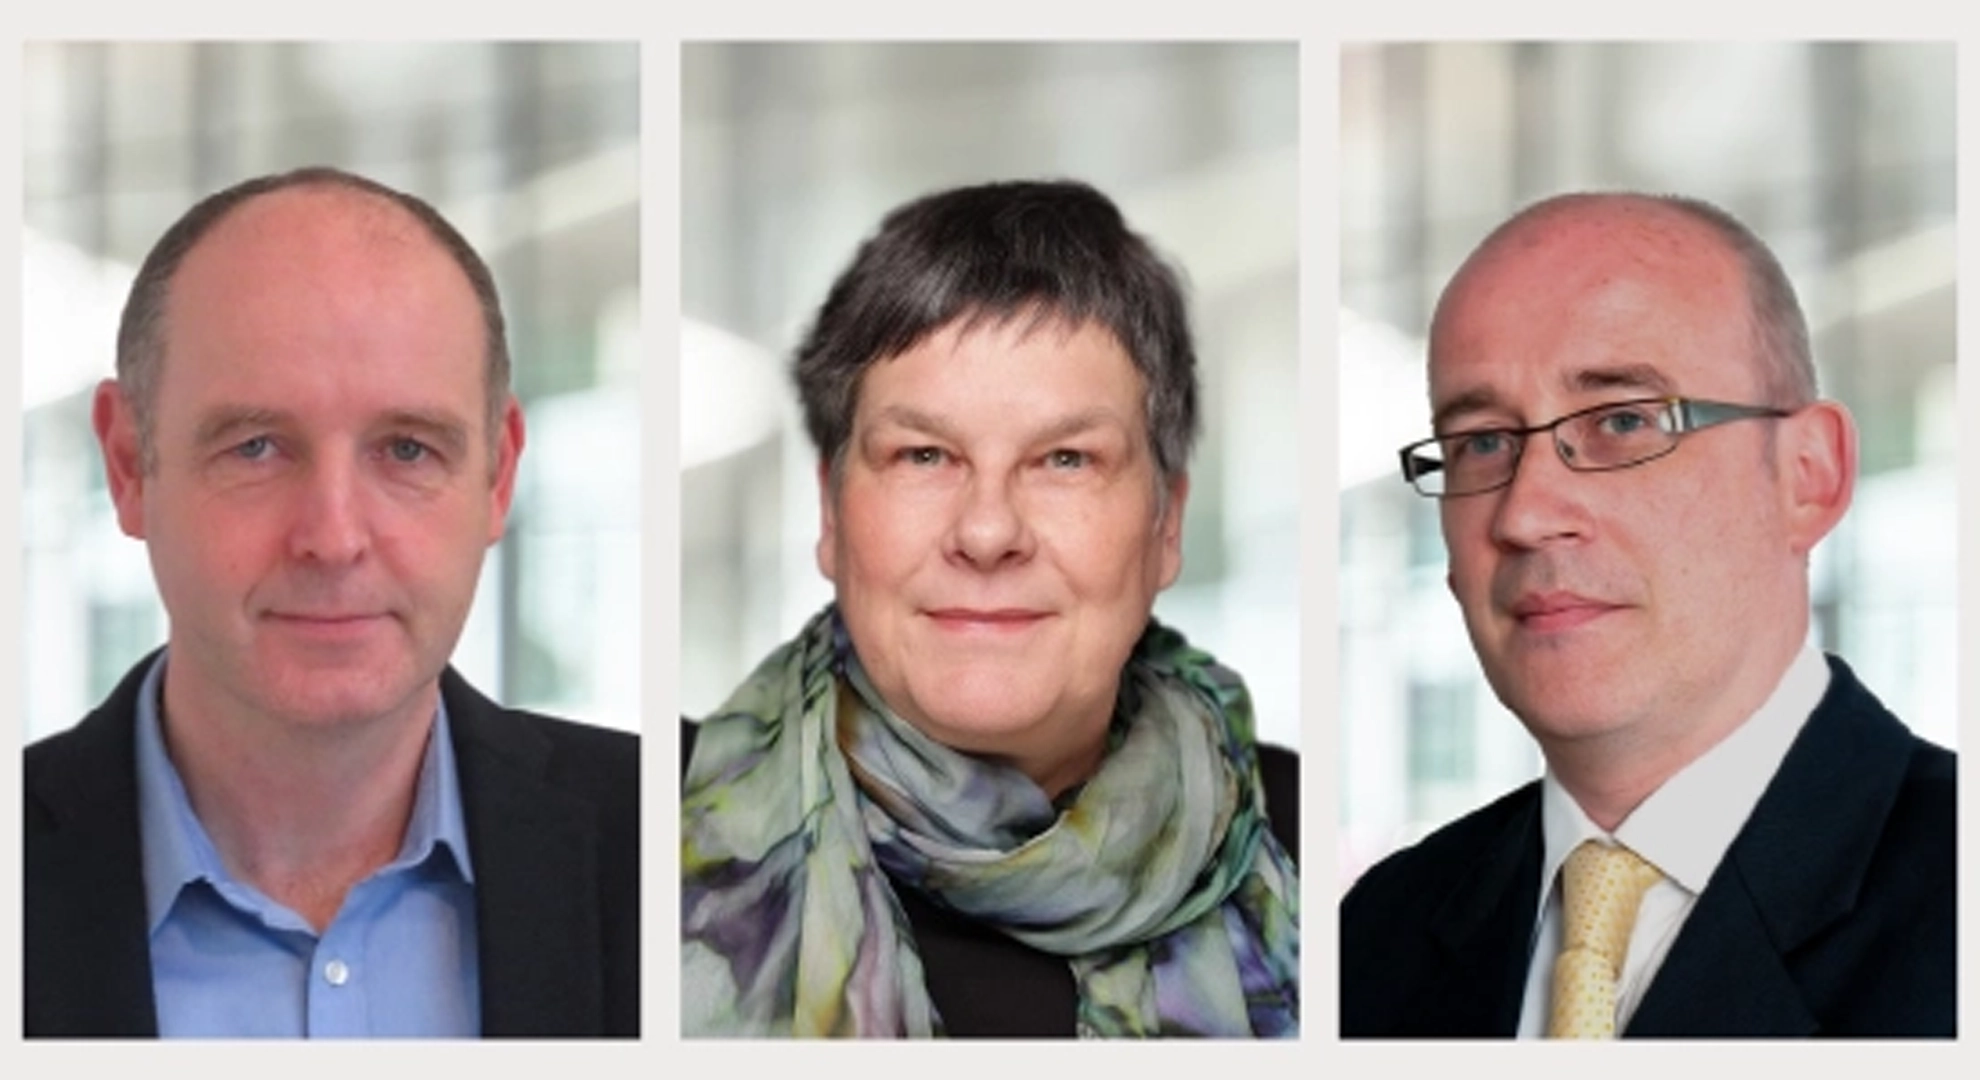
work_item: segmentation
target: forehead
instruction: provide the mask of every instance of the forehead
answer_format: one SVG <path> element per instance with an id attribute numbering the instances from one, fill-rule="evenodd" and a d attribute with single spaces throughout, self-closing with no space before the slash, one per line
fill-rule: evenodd
<path id="1" fill-rule="evenodd" d="M 476 395 L 483 387 L 484 334 L 478 301 L 462 270 L 408 213 L 374 195 L 329 187 L 305 187 L 271 192 L 232 209 L 188 252 L 167 288 L 162 336 L 165 356 L 160 389 L 208 386 L 252 387 L 272 380 L 271 394 L 307 377 L 372 380 L 380 390 L 461 380 Z"/>
<path id="2" fill-rule="evenodd" d="M 1744 266 L 1709 228 L 1672 209 L 1654 205 L 1597 202 L 1548 214 L 1493 238 L 1462 267 L 1439 302 L 1430 337 L 1431 405 L 1439 416 L 1480 400 L 1516 412 L 1562 408 L 1614 386 L 1642 386 L 1646 393 L 1670 392 L 1744 400 L 1760 384 Z"/>
<path id="3" fill-rule="evenodd" d="M 874 362 L 862 373 L 856 419 L 868 419 L 895 403 L 925 403 L 993 422 L 999 418 L 990 403 L 1030 410 L 1085 409 L 1108 404 L 1126 421 L 1143 422 L 1143 378 L 1114 332 L 1093 320 L 1075 324 L 1054 316 L 1026 312 L 1006 317 L 963 317 L 951 321 L 899 355 Z"/>

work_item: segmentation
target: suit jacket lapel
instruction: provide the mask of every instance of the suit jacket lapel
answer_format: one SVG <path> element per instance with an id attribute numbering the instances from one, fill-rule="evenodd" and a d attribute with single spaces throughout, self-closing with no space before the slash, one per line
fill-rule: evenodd
<path id="1" fill-rule="evenodd" d="M 449 669 L 442 682 L 455 744 L 476 887 L 483 1034 L 488 1036 L 564 1034 L 604 1029 L 602 934 L 598 912 L 597 822 L 591 805 L 547 781 L 551 749 L 547 739 L 479 694 Z"/>
<path id="2" fill-rule="evenodd" d="M 1542 849 L 1536 784 L 1522 806 L 1511 814 L 1497 838 L 1483 847 L 1429 927 L 1440 954 L 1435 975 L 1421 982 L 1416 1003 L 1407 1007 L 1406 1014 L 1434 1019 L 1437 1031 L 1399 1033 L 1487 1037 L 1513 1035 L 1517 1029 L 1536 915 Z"/>
<path id="3" fill-rule="evenodd" d="M 1628 1027 L 1627 1035 L 1742 1036 L 1799 1036 L 1817 1033 L 1819 1024 L 1804 999 L 1787 957 L 1853 908 L 1876 843 L 1904 777 L 1911 749 L 1907 730 L 1880 708 L 1846 668 L 1831 658 L 1832 682 L 1698 901 Z"/>
<path id="4" fill-rule="evenodd" d="M 149 656 L 135 667 L 100 708 L 58 741 L 35 748 L 36 764 L 29 772 L 24 885 L 26 1031 L 33 1036 L 99 1035 L 148 1037 L 157 1035 L 140 849 L 134 743 L 135 704 L 140 683 L 153 658 Z"/>

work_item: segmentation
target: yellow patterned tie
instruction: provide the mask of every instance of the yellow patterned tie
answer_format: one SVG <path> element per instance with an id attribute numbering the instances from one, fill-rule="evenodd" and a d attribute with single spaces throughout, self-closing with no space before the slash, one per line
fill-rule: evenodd
<path id="1" fill-rule="evenodd" d="M 1565 925 L 1563 948 L 1554 965 L 1549 1038 L 1607 1039 L 1615 1036 L 1617 985 L 1640 902 L 1647 888 L 1662 876 L 1658 870 L 1627 848 L 1589 840 L 1578 846 L 1567 859 L 1562 872 Z"/>

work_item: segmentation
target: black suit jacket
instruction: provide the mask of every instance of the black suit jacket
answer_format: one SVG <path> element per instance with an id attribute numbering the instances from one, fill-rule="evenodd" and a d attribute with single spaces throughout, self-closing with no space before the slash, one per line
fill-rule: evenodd
<path id="1" fill-rule="evenodd" d="M 1916 738 L 1833 656 L 1831 684 L 1712 876 L 1623 1034 L 1627 1036 L 1951 1036 L 1956 1032 L 1956 755 Z M 1539 784 L 1537 780 L 1371 868 L 1340 903 L 1341 1032 L 1344 1037 L 1512 1036 L 1516 1032 L 1537 912 L 1542 857 Z"/>
<path id="2" fill-rule="evenodd" d="M 936 906 L 913 888 L 896 889 L 909 923 L 923 967 L 927 989 L 949 1037 L 1073 1037 L 1076 1033 L 1077 989 L 1065 958 L 1032 948 L 996 930 Z M 1259 744 L 1260 770 L 1271 831 L 1295 861 L 1299 859 L 1298 755 L 1281 747 Z M 697 726 L 682 718 L 682 773 L 691 761 Z"/>
<path id="3" fill-rule="evenodd" d="M 636 736 L 500 708 L 449 669 L 442 676 L 475 878 L 482 1030 L 485 1036 L 638 1036 L 639 1027 L 639 748 Z M 130 672 L 106 701 L 74 728 L 37 742 L 25 754 L 24 873 L 25 1033 L 29 1036 L 157 1036 L 141 864 L 134 739 L 137 694 L 149 657 Z"/>

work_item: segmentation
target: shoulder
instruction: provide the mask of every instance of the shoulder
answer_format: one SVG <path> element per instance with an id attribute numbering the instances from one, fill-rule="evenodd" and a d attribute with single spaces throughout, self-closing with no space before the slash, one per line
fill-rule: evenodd
<path id="1" fill-rule="evenodd" d="M 1538 815 L 1540 784 L 1535 780 L 1435 830 L 1416 843 L 1388 855 L 1362 873 L 1340 903 L 1344 938 L 1351 922 L 1390 922 L 1424 915 L 1446 899 L 1459 883 L 1473 876 L 1482 861 L 1516 859 L 1524 843 L 1540 844 Z"/>
<path id="2" fill-rule="evenodd" d="M 1300 783 L 1299 756 L 1296 751 L 1270 744 L 1260 743 L 1258 747 L 1259 772 L 1264 790 L 1267 818 L 1273 833 L 1296 863 L 1300 862 L 1299 823 L 1299 789 Z"/>
<path id="3" fill-rule="evenodd" d="M 1859 784 L 1874 783 L 1877 774 L 1888 771 L 1890 797 L 1887 833 L 1930 835 L 1940 839 L 1950 851 L 1957 812 L 1957 754 L 1918 736 L 1881 702 L 1857 677 L 1846 662 L 1832 655 L 1825 657 L 1832 673 L 1830 685 L 1789 758 L 1792 767 L 1806 771 L 1833 770 Z"/>
<path id="4" fill-rule="evenodd" d="M 449 669 L 441 681 L 475 874 L 484 1029 L 510 1034 L 579 1033 L 634 1036 L 639 1032 L 641 891 L 640 738 L 630 733 L 496 705 Z"/>
<path id="5" fill-rule="evenodd" d="M 490 769 L 524 775 L 542 783 L 574 792 L 594 801 L 630 800 L 636 813 L 640 770 L 640 738 L 634 733 L 497 705 L 450 669 L 442 676 L 442 688 L 460 768 L 464 771 Z"/>
<path id="6" fill-rule="evenodd" d="M 99 709 L 74 726 L 42 738 L 25 748 L 23 762 L 25 790 L 31 806 L 39 800 L 55 797 L 61 788 L 75 782 L 85 781 L 103 769 L 114 768 L 119 758 L 129 760 L 132 755 L 132 715 L 110 716 Z"/>
<path id="7" fill-rule="evenodd" d="M 137 663 L 102 702 L 74 726 L 38 740 L 25 749 L 23 763 L 24 790 L 31 828 L 46 823 L 59 806 L 73 805 L 84 809 L 101 799 L 105 787 L 132 787 L 134 800 L 135 770 L 134 729 L 138 691 L 155 656 L 155 651 Z"/>
<path id="8" fill-rule="evenodd" d="M 1870 801 L 1869 811 L 1885 810 L 1877 844 L 1887 850 L 1914 849 L 1915 854 L 1932 853 L 1947 884 L 1952 881 L 1957 815 L 1957 754 L 1918 736 L 1881 702 L 1840 658 L 1827 656 L 1832 675 L 1830 686 L 1782 768 L 1795 771 L 1794 779 L 1777 778 L 1777 783 L 1806 805 L 1838 803 L 1856 808 L 1860 799 Z M 1923 868 L 1915 863 L 1909 873 L 1916 874 Z"/>
<path id="9" fill-rule="evenodd" d="M 30 1036 L 154 1035 L 135 761 L 135 701 L 148 661 L 141 662 L 106 701 L 73 727 L 36 741 L 25 750 L 22 878 L 24 1031 Z"/>

